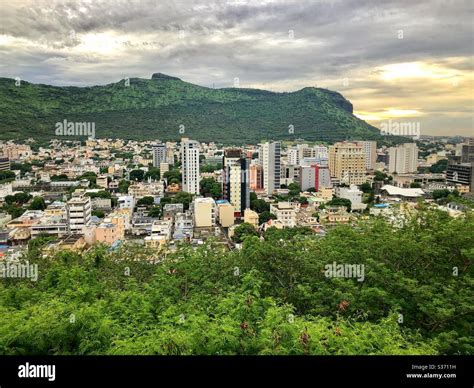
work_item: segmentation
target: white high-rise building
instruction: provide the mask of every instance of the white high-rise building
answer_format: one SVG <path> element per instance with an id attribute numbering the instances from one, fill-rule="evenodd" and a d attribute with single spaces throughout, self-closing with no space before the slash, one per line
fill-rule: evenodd
<path id="1" fill-rule="evenodd" d="M 366 158 L 366 169 L 369 170 L 374 170 L 377 157 L 377 145 L 376 141 L 358 141 L 357 143 L 361 145 L 362 145 Z"/>
<path id="2" fill-rule="evenodd" d="M 183 191 L 193 194 L 199 194 L 200 189 L 199 186 L 199 179 L 200 175 L 199 168 L 199 142 L 185 138 L 183 138 L 181 142 L 181 151 L 182 173 L 182 179 Z"/>
<path id="3" fill-rule="evenodd" d="M 91 198 L 83 193 L 74 193 L 72 197 L 68 202 L 68 216 L 69 230 L 74 234 L 84 234 L 84 228 L 89 222 L 91 218 Z"/>
<path id="4" fill-rule="evenodd" d="M 412 173 L 417 171 L 418 149 L 415 143 L 405 143 L 397 147 L 393 147 L 389 148 L 389 173 L 395 173 L 399 174 Z"/>
<path id="5" fill-rule="evenodd" d="M 153 161 L 153 167 L 159 167 L 161 163 L 166 162 L 167 158 L 167 150 L 165 144 L 161 143 L 153 145 L 152 149 Z"/>
<path id="6" fill-rule="evenodd" d="M 280 188 L 281 162 L 281 146 L 280 142 L 268 142 L 260 145 L 259 157 L 261 164 L 263 168 L 263 185 L 268 195 L 272 195 L 275 190 Z"/>

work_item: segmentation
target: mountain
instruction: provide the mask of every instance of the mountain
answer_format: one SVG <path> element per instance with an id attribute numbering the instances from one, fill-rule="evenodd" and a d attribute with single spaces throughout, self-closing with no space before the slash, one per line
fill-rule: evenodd
<path id="1" fill-rule="evenodd" d="M 295 92 L 279 93 L 256 89 L 230 88 L 213 89 L 192 84 L 168 75 L 157 73 L 150 79 L 133 78 L 106 85 L 87 87 L 62 87 L 31 83 L 23 81 L 17 87 L 14 79 L 0 78 L 0 139 L 19 139 L 31 137 L 46 140 L 56 137 L 54 125 L 58 122 L 94 122 L 96 138 L 115 137 L 120 138 L 174 140 L 185 137 L 203 141 L 214 141 L 229 144 L 256 143 L 264 139 L 292 140 L 300 138 L 310 141 L 335 141 L 348 139 L 382 140 L 377 129 L 354 116 L 352 104 L 339 93 L 319 88 L 307 87 Z"/>

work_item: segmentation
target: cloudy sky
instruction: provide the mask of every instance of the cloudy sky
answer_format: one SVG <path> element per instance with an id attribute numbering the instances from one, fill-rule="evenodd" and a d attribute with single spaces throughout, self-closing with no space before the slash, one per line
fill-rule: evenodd
<path id="1" fill-rule="evenodd" d="M 79 0 L 73 1 L 45 0 L 1 0 L 0 5 L 0 76 L 23 79 L 35 83 L 78 86 L 111 83 L 127 77 L 149 78 L 155 71 L 176 76 L 186 81 L 210 87 L 231 87 L 237 76 L 240 87 L 262 88 L 277 91 L 294 91 L 306 86 L 317 86 L 339 91 L 352 102 L 357 115 L 377 126 L 387 120 L 420 123 L 421 135 L 473 135 L 474 81 L 473 71 L 474 53 L 473 2 L 469 0 L 372 0 L 299 0 L 295 1 L 219 0 L 196 1 L 136 0 Z"/>

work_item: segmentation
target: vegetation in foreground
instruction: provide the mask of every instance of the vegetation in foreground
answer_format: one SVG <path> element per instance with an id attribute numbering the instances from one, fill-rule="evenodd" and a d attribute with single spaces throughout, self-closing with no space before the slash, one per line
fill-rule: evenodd
<path id="1" fill-rule="evenodd" d="M 100 245 L 83 254 L 60 252 L 50 258 L 41 258 L 40 249 L 46 239 L 39 238 L 30 243 L 28 260 L 39 265 L 39 279 L 36 283 L 26 279 L 2 279 L 0 283 L 0 353 L 9 355 L 62 354 L 269 355 L 473 354 L 473 298 L 472 261 L 474 257 L 474 219 L 471 213 L 464 218 L 454 219 L 439 211 L 419 211 L 415 218 L 396 228 L 382 219 L 372 219 L 357 227 L 342 226 L 334 228 L 324 237 L 318 237 L 300 229 L 268 230 L 263 241 L 254 236 L 244 237 L 243 250 L 225 251 L 212 242 L 197 249 L 184 245 L 165 257 L 154 251 L 128 246 L 112 252 Z M 365 264 L 365 278 L 362 283 L 354 279 L 324 277 L 324 265 L 334 263 Z"/>

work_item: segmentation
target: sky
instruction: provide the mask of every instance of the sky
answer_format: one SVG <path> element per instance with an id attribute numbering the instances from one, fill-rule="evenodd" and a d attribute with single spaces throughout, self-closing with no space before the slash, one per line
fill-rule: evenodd
<path id="1" fill-rule="evenodd" d="M 258 88 L 281 92 L 294 91 L 311 85 L 338 91 L 351 101 L 357 116 L 378 127 L 383 123 L 396 122 L 418 124 L 422 135 L 474 135 L 473 113 L 474 109 L 474 2 L 469 0 L 373 0 L 299 0 L 295 1 L 217 0 L 155 0 L 77 0 L 73 1 L 45 0 L 0 0 L 0 77 L 18 78 L 35 83 L 80 86 L 112 83 L 128 77 L 150 78 L 153 73 L 159 72 L 178 77 L 185 81 L 209 87 L 233 87 Z"/>

